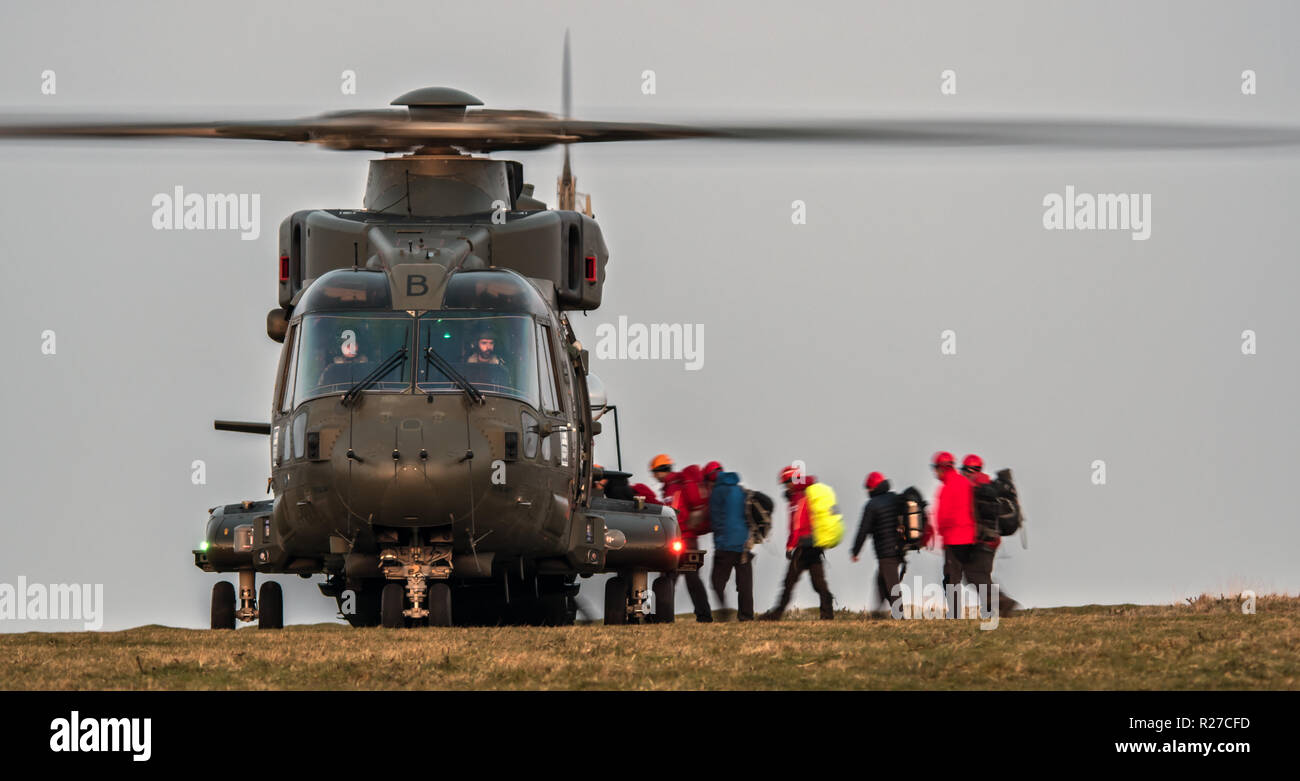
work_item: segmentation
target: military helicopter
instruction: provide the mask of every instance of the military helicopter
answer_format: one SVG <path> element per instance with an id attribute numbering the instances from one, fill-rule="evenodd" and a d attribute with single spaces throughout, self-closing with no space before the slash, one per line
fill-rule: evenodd
<path id="1" fill-rule="evenodd" d="M 272 499 L 241 501 L 212 509 L 194 563 L 208 573 L 238 573 L 239 590 L 223 579 L 212 589 L 211 628 L 233 629 L 237 620 L 269 629 L 284 626 L 280 584 L 256 575 L 324 576 L 320 587 L 351 625 L 568 624 L 575 620 L 578 578 L 606 572 L 605 623 L 673 620 L 673 573 L 700 566 L 703 552 L 685 549 L 672 509 L 600 496 L 592 448 L 610 404 L 567 317 L 600 307 L 610 257 L 588 197 L 577 193 L 568 147 L 577 143 L 680 139 L 839 142 L 908 146 L 1044 146 L 1062 148 L 1164 148 L 1294 145 L 1300 138 L 1296 129 L 1078 120 L 905 120 L 683 125 L 572 120 L 568 36 L 563 61 L 563 113 L 490 110 L 469 93 L 442 87 L 416 89 L 393 100 L 390 110 L 336 112 L 306 119 L 238 122 L 169 122 L 114 119 L 0 121 L 0 136 L 38 138 L 193 137 L 295 142 L 396 155 L 371 160 L 362 208 L 304 210 L 283 219 L 275 268 L 278 305 L 267 314 L 266 334 L 282 346 L 268 422 L 215 421 L 215 429 L 269 437 Z M 488 157 L 490 153 L 555 146 L 565 148 L 555 210 L 536 198 L 518 162 Z"/>

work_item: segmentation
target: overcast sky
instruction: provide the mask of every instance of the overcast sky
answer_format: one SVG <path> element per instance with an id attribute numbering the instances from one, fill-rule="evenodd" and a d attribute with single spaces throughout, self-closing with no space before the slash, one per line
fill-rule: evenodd
<path id="1" fill-rule="evenodd" d="M 836 489 L 852 535 L 869 470 L 930 490 L 927 458 L 939 448 L 1015 468 L 1029 522 L 1029 550 L 1009 540 L 995 575 L 1025 605 L 1172 601 L 1204 592 L 1300 590 L 1293 468 L 1298 425 L 1296 206 L 1300 201 L 1300 152 L 1061 153 L 976 150 L 911 151 L 688 142 L 584 146 L 573 150 L 579 190 L 590 193 L 611 253 L 604 307 L 574 324 L 590 348 L 601 322 L 698 324 L 704 331 L 703 367 L 689 372 L 682 361 L 594 361 L 621 415 L 624 463 L 640 473 L 658 451 L 690 464 L 716 459 L 775 496 L 778 468 L 796 458 Z M 1083 116 L 1300 124 L 1300 57 L 1294 46 L 1299 9 L 1288 3 L 685 3 L 263 3 L 11 4 L 0 32 L 0 110 L 152 109 L 225 118 L 378 107 L 415 86 L 455 85 L 495 108 L 559 109 L 561 39 L 572 29 L 575 113 L 583 118 L 799 117 L 904 114 Z M 264 315 L 275 303 L 277 223 L 295 209 L 359 207 L 369 155 L 249 142 L 0 145 L 0 239 L 6 379 L 0 390 L 5 446 L 0 465 L 5 510 L 0 582 L 104 583 L 108 630 L 150 623 L 205 627 L 212 577 L 191 564 L 209 506 L 262 496 L 269 471 L 266 438 L 212 431 L 213 418 L 266 420 L 279 346 L 265 338 Z M 243 242 L 237 232 L 153 230 L 151 198 L 180 185 L 188 192 L 261 194 L 261 237 Z M 1128 231 L 1045 231 L 1044 197 L 1072 185 L 1078 192 L 1150 194 L 1150 239 L 1135 242 Z M 875 562 L 849 563 L 847 543 L 829 554 L 829 581 L 840 605 L 866 607 Z M 307 581 L 285 576 L 288 622 L 332 620 L 335 607 Z M 784 566 L 785 517 L 756 562 L 759 607 L 773 603 Z M 518 154 L 539 194 L 553 203 L 559 151 Z M 75 623 L 2 621 L 0 631 L 75 628 Z M 938 556 L 924 553 L 912 571 L 937 577 Z M 342 71 L 356 71 L 357 95 L 340 93 Z M 955 70 L 957 94 L 940 94 L 943 70 Z M 1242 71 L 1255 70 L 1257 95 L 1242 95 Z M 206 485 L 190 483 L 193 460 L 206 461 Z M 41 354 L 44 330 L 56 331 L 57 354 Z M 792 201 L 806 202 L 807 224 L 792 224 Z M 44 70 L 56 72 L 56 94 L 41 94 Z M 597 458 L 612 465 L 613 442 L 605 433 Z M 956 355 L 941 354 L 943 331 L 955 332 Z M 1242 354 L 1245 330 L 1255 332 L 1256 355 Z M 642 94 L 644 71 L 655 71 L 655 95 Z M 1106 484 L 1094 484 L 1096 460 L 1105 461 Z M 601 592 L 588 585 L 582 599 L 598 606 Z M 798 603 L 816 603 L 805 580 Z"/>

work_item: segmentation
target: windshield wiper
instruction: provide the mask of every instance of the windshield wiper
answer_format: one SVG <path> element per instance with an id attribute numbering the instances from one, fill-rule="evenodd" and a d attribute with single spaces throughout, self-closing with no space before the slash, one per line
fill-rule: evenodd
<path id="1" fill-rule="evenodd" d="M 407 347 L 403 346 L 380 364 L 376 369 L 353 385 L 343 396 L 342 403 L 346 406 L 354 402 L 364 390 L 373 385 L 399 365 L 407 356 Z"/>
<path id="2" fill-rule="evenodd" d="M 476 388 L 448 362 L 431 347 L 426 347 L 425 352 L 426 360 L 437 368 L 447 377 L 460 387 L 473 402 L 480 404 L 484 403 L 484 395 Z"/>

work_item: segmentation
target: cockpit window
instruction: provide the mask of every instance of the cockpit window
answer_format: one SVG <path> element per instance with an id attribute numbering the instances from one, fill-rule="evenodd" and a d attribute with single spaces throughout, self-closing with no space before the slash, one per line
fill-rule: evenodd
<path id="1" fill-rule="evenodd" d="M 346 392 L 404 347 L 409 350 L 413 318 L 402 312 L 360 314 L 310 314 L 303 317 L 299 332 L 294 405 L 315 397 Z M 410 387 L 410 359 L 398 362 L 372 385 L 366 392 L 401 392 Z"/>
<path id="2" fill-rule="evenodd" d="M 480 271 L 463 271 L 452 275 L 447 284 L 443 300 L 443 309 L 469 309 L 483 311 L 523 313 L 546 316 L 547 308 L 540 295 L 527 280 L 513 272 L 505 270 L 484 270 Z"/>
<path id="3" fill-rule="evenodd" d="M 532 316 L 441 311 L 420 317 L 416 376 L 419 390 L 429 392 L 446 391 L 459 392 L 460 388 L 432 362 L 425 359 L 424 351 L 430 347 L 461 375 L 482 392 L 510 396 L 538 407 L 539 401 L 536 338 Z"/>
<path id="4" fill-rule="evenodd" d="M 381 271 L 340 269 L 325 273 L 311 283 L 296 306 L 296 311 L 307 313 L 327 311 L 369 310 L 382 310 L 391 308 L 391 297 L 387 275 Z"/>

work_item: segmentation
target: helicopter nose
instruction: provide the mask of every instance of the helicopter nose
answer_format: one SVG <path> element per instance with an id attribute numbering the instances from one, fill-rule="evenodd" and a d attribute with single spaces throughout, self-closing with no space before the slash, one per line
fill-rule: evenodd
<path id="1" fill-rule="evenodd" d="M 387 421 L 354 421 L 351 452 L 335 462 L 336 482 L 343 488 L 353 512 L 377 525 L 411 527 L 444 525 L 469 514 L 474 472 L 472 459 L 466 449 L 465 422 L 451 416 L 427 415 Z"/>

